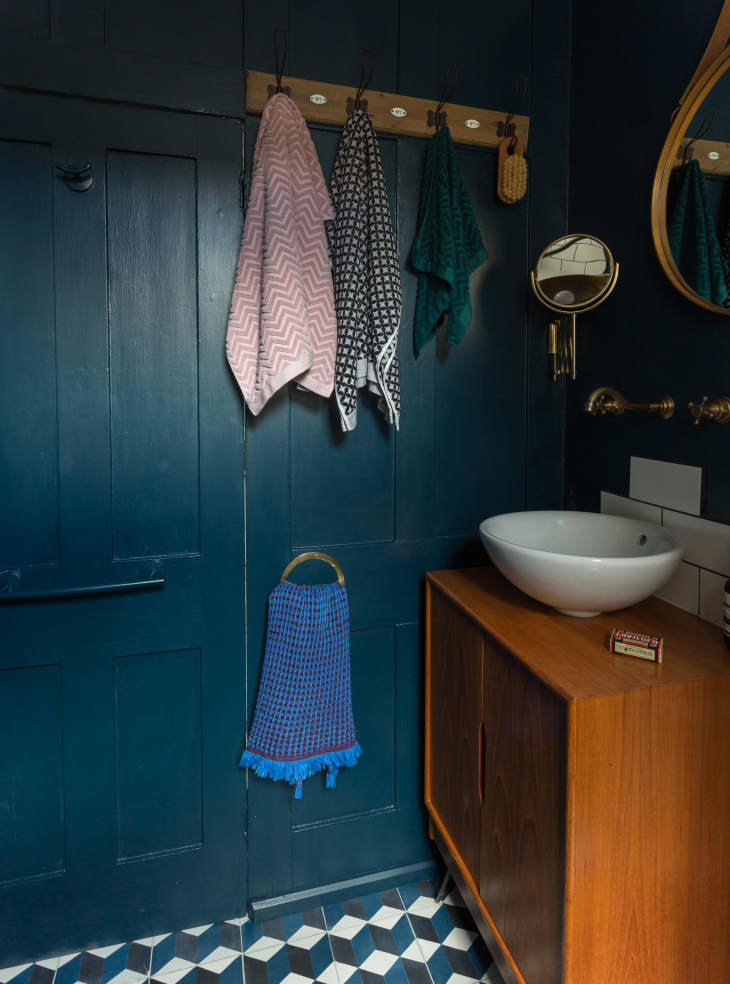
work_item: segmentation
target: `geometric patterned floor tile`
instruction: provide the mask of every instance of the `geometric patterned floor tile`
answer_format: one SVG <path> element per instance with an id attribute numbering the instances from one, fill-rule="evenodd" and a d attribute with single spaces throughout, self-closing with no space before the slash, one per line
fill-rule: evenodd
<path id="1" fill-rule="evenodd" d="M 151 976 L 150 983 L 163 984 L 242 984 L 243 980 L 242 960 L 240 953 L 230 953 L 221 959 L 215 959 L 207 958 L 198 964 L 180 957 L 174 957 L 159 971 Z"/>
<path id="2" fill-rule="evenodd" d="M 241 984 L 242 978 L 240 919 L 189 928 L 185 930 L 154 937 L 151 954 L 150 980 L 166 984 L 197 984 Z"/>
<path id="3" fill-rule="evenodd" d="M 435 903 L 434 898 L 437 889 L 433 882 L 425 881 L 401 887 L 400 891 L 417 941 L 435 984 L 468 984 L 475 981 L 488 981 L 501 984 L 501 976 L 455 886 L 441 902 Z"/>
<path id="4" fill-rule="evenodd" d="M 54 984 L 112 984 L 143 984 L 148 975 L 151 955 L 151 941 L 147 940 L 138 941 L 84 950 L 80 953 L 65 955 L 57 959 L 57 968 L 55 974 Z"/>
<path id="5" fill-rule="evenodd" d="M 434 900 L 435 886 L 430 880 L 367 895 L 255 924 L 245 917 L 65 955 L 0 969 L 0 984 L 245 984 L 478 984 L 504 984 L 456 888 L 438 905 Z"/>
<path id="6" fill-rule="evenodd" d="M 396 888 L 385 891 L 361 896 L 342 902 L 331 903 L 323 908 L 328 931 L 343 935 L 348 927 L 354 932 L 368 922 L 374 922 L 394 926 L 403 914 L 404 906 Z"/>
<path id="7" fill-rule="evenodd" d="M 395 916 L 388 915 L 383 919 L 382 906 L 374 908 L 374 917 L 367 921 L 353 912 L 363 913 L 368 911 L 368 907 L 351 907 L 330 927 L 329 936 L 340 984 L 424 984 L 430 984 L 429 974 L 405 912 L 400 908 Z M 385 907 L 396 909 L 386 901 Z M 332 918 L 340 914 L 330 912 Z"/>
<path id="8" fill-rule="evenodd" d="M 301 941 L 314 937 L 320 940 L 326 931 L 326 927 L 322 909 L 318 907 L 301 913 L 292 914 L 258 923 L 245 920 L 241 926 L 242 942 L 242 949 L 244 953 L 258 952 L 276 947 L 279 949 L 288 942 L 298 946 Z"/>
<path id="9" fill-rule="evenodd" d="M 0 984 L 52 984 L 55 971 L 55 967 L 42 966 L 37 963 L 27 963 L 21 965 L 17 965 L 0 970 Z"/>
<path id="10" fill-rule="evenodd" d="M 263 936 L 253 942 L 244 952 L 243 963 L 246 984 L 311 984 L 316 981 L 325 984 L 338 984 L 329 937 L 323 929 L 305 923 L 303 932 L 301 927 L 295 927 L 287 942 L 270 936 Z"/>

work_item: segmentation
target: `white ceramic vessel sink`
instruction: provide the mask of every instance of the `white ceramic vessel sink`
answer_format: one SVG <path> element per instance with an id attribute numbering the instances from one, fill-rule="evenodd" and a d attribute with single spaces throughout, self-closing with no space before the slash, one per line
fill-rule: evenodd
<path id="1" fill-rule="evenodd" d="M 479 527 L 481 539 L 493 563 L 510 581 L 527 594 L 570 615 L 587 617 L 633 605 L 654 593 L 670 579 L 678 567 L 684 548 L 681 541 L 661 528 L 648 522 L 603 514 L 568 511 L 527 511 L 498 515 L 484 520 Z"/>

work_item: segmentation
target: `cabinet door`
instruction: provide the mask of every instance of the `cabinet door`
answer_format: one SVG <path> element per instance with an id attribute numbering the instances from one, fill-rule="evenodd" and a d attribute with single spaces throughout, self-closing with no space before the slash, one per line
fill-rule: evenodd
<path id="1" fill-rule="evenodd" d="M 482 701 L 482 633 L 462 612 L 439 592 L 430 587 L 430 641 L 427 671 L 427 802 L 440 819 L 477 885 L 479 869 L 481 804 L 480 795 L 480 732 Z"/>
<path id="2" fill-rule="evenodd" d="M 564 871 L 565 731 L 565 703 L 487 635 L 484 640 L 484 725 L 485 729 L 484 796 L 480 866 L 480 895 L 525 980 L 531 984 L 558 984 L 562 979 L 562 922 Z"/>

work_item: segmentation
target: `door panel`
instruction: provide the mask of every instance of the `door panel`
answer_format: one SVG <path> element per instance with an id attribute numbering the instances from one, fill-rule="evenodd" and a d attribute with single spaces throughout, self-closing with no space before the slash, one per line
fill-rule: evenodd
<path id="1" fill-rule="evenodd" d="M 203 841 L 202 818 L 201 708 L 202 698 L 200 649 L 183 652 L 154 653 L 114 658 L 116 858 L 127 861 L 165 852 L 199 850 Z M 165 699 L 172 678 L 177 681 L 175 702 Z"/>
<path id="2" fill-rule="evenodd" d="M 441 819 L 474 880 L 478 885 L 479 877 L 481 814 L 481 748 L 483 646 L 481 629 L 438 591 L 429 586 L 430 610 L 429 706 L 427 710 L 429 739 L 427 768 L 430 778 L 430 803 Z"/>
<path id="3" fill-rule="evenodd" d="M 19 569 L 27 591 L 49 592 L 45 600 L 0 596 L 0 966 L 232 917 L 245 907 L 244 782 L 237 764 L 244 732 L 242 412 L 224 355 L 225 326 L 241 223 L 236 176 L 240 167 L 241 127 L 228 121 L 5 92 L 0 115 L 0 265 L 0 410 L 0 570 Z M 166 577 L 162 589 L 52 597 L 55 590 L 137 580 L 151 558 Z M 57 174 L 55 165 L 90 161 L 95 185 L 75 194 Z"/>
<path id="4" fill-rule="evenodd" d="M 0 476 L 0 563 L 52 563 L 58 560 L 58 436 L 56 406 L 56 330 L 54 312 L 53 185 L 53 158 L 49 144 L 24 142 L 3 143 L 3 169 L 15 176 L 14 182 L 4 181 L 0 187 L 0 212 L 7 224 L 0 248 L 0 360 L 4 380 L 0 390 Z M 13 452 L 18 445 L 27 449 L 22 457 Z"/>
<path id="5" fill-rule="evenodd" d="M 526 981 L 557 984 L 562 980 L 562 929 L 564 881 L 566 722 L 565 703 L 488 636 L 484 640 L 485 799 L 483 812 L 479 890 L 483 901 Z"/>
<path id="6" fill-rule="evenodd" d="M 65 809 L 62 744 L 62 677 L 60 664 L 0 671 L 0 720 L 4 721 L 8 739 L 0 747 L 0 842 L 5 847 L 0 856 L 0 883 L 63 872 L 66 864 L 64 829 Z"/>
<path id="7" fill-rule="evenodd" d="M 110 376 L 112 419 L 112 500 L 115 559 L 199 552 L 198 391 L 197 342 L 198 335 L 197 284 L 196 161 L 177 157 L 113 152 L 106 156 L 107 185 Z"/>

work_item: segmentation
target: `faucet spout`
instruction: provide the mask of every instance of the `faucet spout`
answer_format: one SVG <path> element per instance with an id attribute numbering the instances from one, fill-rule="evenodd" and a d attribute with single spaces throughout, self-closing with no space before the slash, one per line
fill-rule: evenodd
<path id="1" fill-rule="evenodd" d="M 622 414 L 627 407 L 627 402 L 623 396 L 614 388 L 606 386 L 600 386 L 593 390 L 587 399 L 584 406 L 585 411 L 595 416 L 597 414 L 610 414 L 617 415 Z"/>
<path id="2" fill-rule="evenodd" d="M 654 414 L 661 419 L 668 419 L 673 416 L 675 409 L 675 402 L 671 396 L 662 396 L 655 400 L 648 403 L 640 403 L 629 401 L 613 387 L 602 386 L 595 389 L 588 397 L 584 405 L 585 412 L 595 415 L 600 414 L 620 415 L 627 411 L 642 411 Z"/>

